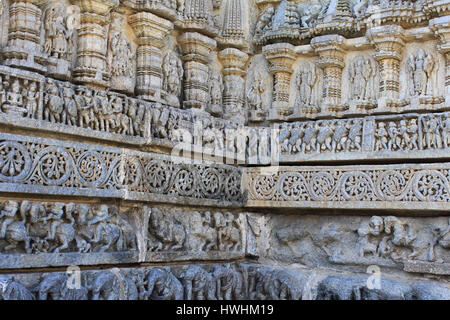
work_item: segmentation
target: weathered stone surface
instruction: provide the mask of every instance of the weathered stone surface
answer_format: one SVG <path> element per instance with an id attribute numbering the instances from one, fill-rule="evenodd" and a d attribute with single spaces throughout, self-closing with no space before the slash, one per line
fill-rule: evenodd
<path id="1" fill-rule="evenodd" d="M 301 216 L 292 214 L 283 216 L 266 214 L 255 223 L 261 231 L 255 241 L 255 251 L 258 256 L 286 263 L 298 263 L 311 267 L 320 267 L 335 268 L 365 271 L 369 266 L 378 266 L 382 268 L 402 270 L 415 273 L 429 273 L 439 275 L 448 275 L 449 253 L 448 241 L 450 226 L 448 217 L 404 217 L 388 215 L 384 216 L 351 216 L 345 215 L 333 216 L 326 212 L 318 216 L 311 215 Z"/>
<path id="2" fill-rule="evenodd" d="M 142 299 L 449 299 L 450 104 L 450 4 L 443 0 L 362 1 L 340 0 L 59 0 L 0 0 L 0 287 L 0 299 Z M 69 266 L 68 274 L 60 271 Z"/>

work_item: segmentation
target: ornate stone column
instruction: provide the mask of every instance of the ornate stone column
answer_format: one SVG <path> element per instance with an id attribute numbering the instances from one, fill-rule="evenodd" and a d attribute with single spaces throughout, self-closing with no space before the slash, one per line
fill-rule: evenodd
<path id="1" fill-rule="evenodd" d="M 8 40 L 7 45 L 3 51 L 4 63 L 5 65 L 24 68 L 43 73 L 47 71 L 46 63 L 48 57 L 43 53 L 43 49 L 40 41 L 41 29 L 41 21 L 42 11 L 40 6 L 44 4 L 47 0 L 10 0 L 9 11 L 9 19 Z"/>
<path id="2" fill-rule="evenodd" d="M 185 74 L 184 91 L 185 100 L 183 104 L 185 108 L 190 108 L 199 109 L 204 112 L 209 102 L 209 87 L 207 82 L 209 74 L 208 62 L 208 57 L 212 49 L 216 48 L 217 44 L 216 41 L 208 37 L 197 33 L 189 32 L 182 35 L 180 41 L 184 56 L 183 57 Z"/>
<path id="3" fill-rule="evenodd" d="M 292 67 L 296 59 L 293 45 L 286 43 L 282 43 L 278 44 L 275 44 L 264 46 L 262 51 L 266 58 L 270 64 L 270 72 L 274 78 L 274 89 L 272 107 L 269 113 L 269 119 L 274 119 L 285 118 L 293 113 L 293 108 L 289 106 L 290 94 L 290 82 L 293 71 Z"/>
<path id="4" fill-rule="evenodd" d="M 378 108 L 381 109 L 388 107 L 398 107 L 402 106 L 400 99 L 400 68 L 402 51 L 405 44 L 403 38 L 404 31 L 402 27 L 394 25 L 388 25 L 386 26 L 374 27 L 368 30 L 366 34 L 369 40 L 375 47 L 376 51 L 375 58 L 379 64 L 380 74 Z"/>
<path id="5" fill-rule="evenodd" d="M 80 27 L 78 31 L 78 46 L 76 66 L 73 74 L 76 81 L 87 84 L 93 84 L 102 87 L 108 87 L 110 78 L 107 66 L 107 26 L 110 21 L 110 11 L 119 5 L 119 0 L 74 0 L 74 4 L 79 6 L 81 12 Z"/>
<path id="6" fill-rule="evenodd" d="M 450 105 L 450 16 L 445 16 L 430 20 L 430 27 L 439 39 L 441 44 L 438 46 L 438 50 L 444 55 L 446 62 L 445 85 L 445 91 L 446 105 Z"/>
<path id="7" fill-rule="evenodd" d="M 229 119 L 244 123 L 246 116 L 244 108 L 245 77 L 246 71 L 244 70 L 245 64 L 249 58 L 247 54 L 235 48 L 228 48 L 219 52 L 219 57 L 223 65 L 224 85 L 225 88 L 223 97 L 224 111 L 224 119 Z"/>
<path id="8" fill-rule="evenodd" d="M 338 112 L 347 110 L 348 106 L 342 104 L 342 74 L 345 66 L 344 59 L 345 52 L 343 46 L 345 38 L 339 35 L 326 35 L 313 38 L 311 41 L 311 46 L 319 56 L 317 64 L 324 72 L 324 81 L 323 92 L 324 104 L 329 112 Z"/>
<path id="9" fill-rule="evenodd" d="M 162 53 L 161 48 L 164 46 L 163 39 L 174 27 L 173 23 L 148 12 L 141 12 L 129 17 L 129 23 L 134 29 L 138 39 L 137 58 L 136 89 L 136 93 L 140 99 L 162 102 L 161 92 L 162 88 Z"/>

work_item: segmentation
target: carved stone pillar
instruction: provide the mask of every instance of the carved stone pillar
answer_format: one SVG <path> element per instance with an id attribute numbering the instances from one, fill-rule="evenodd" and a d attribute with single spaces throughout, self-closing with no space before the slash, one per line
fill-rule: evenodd
<path id="1" fill-rule="evenodd" d="M 343 46 L 345 38 L 339 35 L 327 35 L 314 38 L 311 41 L 311 46 L 319 56 L 317 64 L 324 72 L 324 76 L 323 97 L 325 106 L 329 112 L 338 112 L 347 110 L 348 106 L 342 104 L 342 74 L 345 66 L 344 59 L 345 52 Z"/>
<path id="2" fill-rule="evenodd" d="M 3 51 L 4 64 L 9 66 L 26 68 L 34 71 L 43 72 L 47 71 L 46 63 L 48 58 L 43 52 L 42 46 L 40 42 L 41 28 L 41 21 L 42 11 L 40 6 L 44 4 L 47 0 L 10 0 L 9 11 L 9 21 L 8 40 L 7 45 Z"/>
<path id="3" fill-rule="evenodd" d="M 110 21 L 109 16 L 111 10 L 119 5 L 119 0 L 75 0 L 74 4 L 79 6 L 81 12 L 80 23 L 80 27 L 78 31 L 78 45 L 76 66 L 73 74 L 75 80 L 81 83 L 97 85 L 101 87 L 108 87 L 110 78 L 107 66 L 107 26 Z"/>
<path id="4" fill-rule="evenodd" d="M 130 17 L 129 22 L 134 29 L 138 40 L 137 56 L 136 93 L 140 99 L 162 102 L 161 92 L 162 88 L 162 62 L 163 58 L 161 49 L 164 45 L 163 38 L 174 28 L 173 23 L 148 12 L 140 12 Z"/>
<path id="5" fill-rule="evenodd" d="M 286 43 L 282 43 L 278 44 L 274 44 L 263 47 L 263 53 L 270 64 L 270 72 L 274 78 L 274 89 L 272 107 L 269 113 L 269 119 L 277 119 L 281 117 L 287 117 L 293 113 L 293 108 L 289 106 L 290 94 L 290 82 L 293 71 L 292 67 L 296 59 L 293 45 Z"/>
<path id="6" fill-rule="evenodd" d="M 224 110 L 224 119 L 231 119 L 243 123 L 246 117 L 244 107 L 244 103 L 245 79 L 246 71 L 244 70 L 245 64 L 249 58 L 247 54 L 235 48 L 228 48 L 223 50 L 219 53 L 219 57 L 223 65 L 224 85 L 225 89 L 223 98 Z"/>
<path id="7" fill-rule="evenodd" d="M 395 107 L 399 107 L 403 104 L 399 101 L 400 95 L 400 68 L 402 51 L 405 44 L 403 38 L 404 31 L 402 27 L 394 25 L 384 26 L 374 27 L 368 30 L 366 35 L 370 41 L 375 47 L 376 51 L 375 58 L 378 62 L 380 70 L 379 95 L 378 104 L 378 108 Z"/>
<path id="8" fill-rule="evenodd" d="M 450 16 L 445 16 L 443 17 L 436 18 L 430 21 L 430 27 L 440 40 L 440 44 L 437 49 L 444 55 L 446 62 L 445 85 L 445 91 L 446 105 L 450 105 Z"/>
<path id="9" fill-rule="evenodd" d="M 209 86 L 207 82 L 209 74 L 208 62 L 208 57 L 212 49 L 216 48 L 217 44 L 216 41 L 206 36 L 196 33 L 189 32 L 184 34 L 180 39 L 180 41 L 184 56 L 183 57 L 185 74 L 184 91 L 185 100 L 183 104 L 185 108 L 190 108 L 199 109 L 204 112 L 209 102 Z"/>

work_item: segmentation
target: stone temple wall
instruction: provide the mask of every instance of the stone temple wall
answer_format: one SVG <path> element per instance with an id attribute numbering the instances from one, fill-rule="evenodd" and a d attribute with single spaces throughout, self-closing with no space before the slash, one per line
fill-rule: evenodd
<path id="1" fill-rule="evenodd" d="M 0 300 L 35 300 L 288 299 L 450 299 L 450 0 L 0 0 Z"/>

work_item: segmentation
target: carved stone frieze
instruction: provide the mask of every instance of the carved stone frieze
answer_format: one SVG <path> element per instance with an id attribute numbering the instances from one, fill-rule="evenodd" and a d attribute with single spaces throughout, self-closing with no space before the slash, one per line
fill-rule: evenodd
<path id="1" fill-rule="evenodd" d="M 22 192 L 34 194 L 73 195 L 106 198 L 114 198 L 130 200 L 154 201 L 169 196 L 173 199 L 179 198 L 192 203 L 204 200 L 217 205 L 229 205 L 243 201 L 240 188 L 241 170 L 230 166 L 212 165 L 198 165 L 188 164 L 180 158 L 132 151 L 130 150 L 75 143 L 13 135 L 2 134 L 3 152 L 3 174 L 0 178 L 0 189 L 4 192 Z M 215 180 L 215 187 L 209 184 Z M 205 176 L 214 180 L 204 180 Z"/>
<path id="2" fill-rule="evenodd" d="M 450 185 L 450 1 L 444 0 L 0 0 L 0 300 L 149 300 L 408 299 L 450 299 L 450 223 L 449 219 Z M 371 288 L 371 281 L 381 273 L 381 288 Z"/>
<path id="3" fill-rule="evenodd" d="M 247 169 L 244 178 L 248 183 L 248 207 L 261 207 L 268 206 L 304 208 L 321 208 L 325 207 L 340 209 L 365 209 L 378 210 L 382 209 L 418 211 L 422 212 L 442 211 L 446 209 L 450 200 L 448 169 L 449 164 L 441 163 L 431 164 L 413 165 L 409 164 L 397 165 L 322 167 L 281 167 L 274 173 L 268 168 Z"/>
<path id="4" fill-rule="evenodd" d="M 83 270 L 74 277 L 73 272 L 60 272 L 32 273 L 15 275 L 11 274 L 0 275 L 1 300 L 240 300 L 244 299 L 261 300 L 326 300 L 331 299 L 348 300 L 401 299 L 405 300 L 440 299 L 449 299 L 449 286 L 434 280 L 420 280 L 412 281 L 387 275 L 382 277 L 380 289 L 371 290 L 367 288 L 367 274 L 357 273 L 350 275 L 334 271 L 328 272 L 306 269 L 279 267 L 268 267 L 258 264 L 236 263 L 232 264 L 200 264 L 163 267 L 120 268 L 100 270 Z M 78 286 L 72 286 L 70 281 L 77 281 Z"/>

